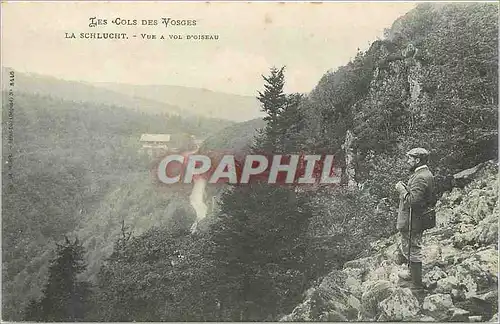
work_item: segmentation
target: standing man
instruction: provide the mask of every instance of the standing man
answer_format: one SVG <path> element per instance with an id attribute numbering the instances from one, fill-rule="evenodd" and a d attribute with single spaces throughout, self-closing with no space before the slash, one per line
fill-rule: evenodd
<path id="1" fill-rule="evenodd" d="M 424 218 L 432 212 L 435 204 L 434 177 L 427 165 L 429 153 L 425 148 L 415 148 L 407 152 L 407 161 L 411 174 L 407 185 L 400 181 L 395 185 L 396 189 L 399 193 L 400 200 L 397 224 L 397 228 L 401 235 L 401 242 L 400 249 L 410 267 L 409 273 L 403 273 L 398 276 L 405 281 L 410 281 L 413 287 L 417 289 L 423 288 L 422 281 L 422 259 L 421 255 L 422 237 L 423 231 L 428 228 Z"/>

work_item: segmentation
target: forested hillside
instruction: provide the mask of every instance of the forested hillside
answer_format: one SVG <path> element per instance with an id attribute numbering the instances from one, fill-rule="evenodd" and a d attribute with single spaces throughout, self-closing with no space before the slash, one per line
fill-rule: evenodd
<path id="1" fill-rule="evenodd" d="M 254 139 L 265 126 L 266 122 L 262 119 L 253 119 L 245 122 L 235 124 L 220 131 L 206 139 L 200 148 L 200 152 L 203 152 L 211 150 L 218 150 L 232 152 L 245 152 L 249 150 L 253 143 Z"/>
<path id="2" fill-rule="evenodd" d="M 139 139 L 142 133 L 182 133 L 189 132 L 199 137 L 206 137 L 230 122 L 200 118 L 191 119 L 165 114 L 152 116 L 115 106 L 98 105 L 94 103 L 77 103 L 49 97 L 24 93 L 16 91 L 15 96 L 13 127 L 13 146 L 11 152 L 8 144 L 8 101 L 5 93 L 3 110 L 3 160 L 7 162 L 7 155 L 12 154 L 12 180 L 9 175 L 9 166 L 4 164 L 2 182 L 3 202 L 2 206 L 3 288 L 3 308 L 6 318 L 20 318 L 29 297 L 38 296 L 46 278 L 48 262 L 53 253 L 55 245 L 64 235 L 75 231 L 89 249 L 89 261 L 92 266 L 116 239 L 122 220 L 137 233 L 161 223 L 169 223 L 168 207 L 172 194 L 155 192 L 149 172 L 149 159 L 139 152 L 140 146 Z M 131 211 L 131 205 L 142 211 L 139 217 Z M 90 242 L 100 250 L 94 251 Z M 133 197 L 129 192 L 132 187 Z"/>
<path id="3" fill-rule="evenodd" d="M 334 71 L 325 74 L 309 94 L 285 94 L 286 68 L 274 67 L 265 77 L 258 98 L 266 115 L 263 130 L 244 146 L 230 139 L 212 137 L 205 149 L 224 149 L 224 145 L 243 147 L 251 152 L 335 154 L 335 164 L 342 169 L 342 185 L 295 188 L 257 183 L 227 187 L 216 194 L 220 206 L 208 217 L 206 229 L 190 235 L 185 226 L 193 219 L 192 211 L 185 204 L 175 211 L 178 226 L 157 226 L 136 234 L 129 228 L 145 219 L 159 219 L 166 204 L 142 183 L 128 184 L 126 179 L 115 191 L 109 190 L 88 215 L 91 229 L 80 229 L 80 235 L 96 230 L 92 238 L 77 242 L 66 240 L 57 251 L 39 248 L 35 254 L 53 258 L 54 266 L 37 277 L 37 284 L 46 283 L 44 290 L 24 310 L 24 318 L 30 320 L 147 321 L 216 321 L 351 320 L 359 318 L 343 302 L 353 301 L 344 294 L 340 271 L 359 257 L 384 250 L 372 248 L 378 240 L 394 235 L 397 201 L 394 183 L 407 177 L 404 161 L 406 152 L 413 147 L 426 147 L 431 153 L 429 166 L 436 175 L 439 196 L 457 184 L 453 174 L 498 156 L 498 8 L 497 4 L 438 4 L 424 3 L 396 21 L 382 40 L 374 40 L 369 49 Z M 24 200 L 23 192 L 10 194 L 13 219 L 44 217 L 41 223 L 32 225 L 27 241 L 43 236 L 44 226 L 59 228 L 61 234 L 73 229 L 66 215 L 77 217 L 80 206 L 74 207 L 72 191 L 54 193 L 52 200 L 38 198 L 35 191 L 28 208 L 13 208 Z M 64 173 L 74 187 L 89 189 L 97 181 L 84 169 L 76 168 Z M 13 282 L 32 290 L 33 282 L 17 276 L 25 261 L 18 261 L 16 270 L 3 272 L 11 286 L 3 290 L 14 291 Z M 4 235 L 4 245 L 17 253 L 6 260 L 33 259 L 22 253 L 25 246 L 16 246 L 18 235 Z M 109 251 L 110 256 L 85 268 L 80 265 L 81 253 L 79 246 L 93 254 Z M 372 270 L 383 267 L 390 255 L 381 253 L 369 258 L 370 276 L 386 275 Z M 293 317 L 304 296 L 314 303 L 311 316 Z M 457 216 L 475 208 L 469 195 L 465 194 L 454 203 L 466 206 L 453 211 Z M 84 137 L 91 157 L 102 141 L 90 133 Z M 487 213 L 475 221 L 493 220 L 498 201 L 488 200 Z M 373 313 L 360 319 L 387 320 L 374 303 Z M 487 187 L 489 196 L 496 184 L 478 181 L 478 188 Z M 8 233 L 17 233 L 22 223 L 11 221 Z M 123 227 L 108 229 L 105 223 L 124 220 Z M 57 266 L 64 260 L 75 270 L 70 273 Z M 218 136 L 230 136 L 238 126 L 221 131 Z M 474 276 L 473 269 L 464 267 L 461 277 Z M 61 277 L 78 289 L 57 285 Z M 487 236 L 489 245 L 495 229 L 489 225 Z M 330 294 L 344 298 L 339 304 Z M 244 139 L 251 132 L 246 124 Z M 499 253 L 495 245 L 487 251 Z M 107 161 L 104 155 L 94 163 Z M 133 172 L 134 161 L 126 171 Z M 37 272 L 39 263 L 30 266 Z M 391 293 L 398 290 L 383 286 Z"/>

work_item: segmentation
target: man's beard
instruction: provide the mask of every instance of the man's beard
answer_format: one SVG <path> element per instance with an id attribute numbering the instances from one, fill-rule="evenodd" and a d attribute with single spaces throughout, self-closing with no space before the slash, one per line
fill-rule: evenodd
<path id="1" fill-rule="evenodd" d="M 414 164 L 409 166 L 409 168 L 410 172 L 414 172 L 416 168 L 417 168 L 425 164 L 426 163 L 416 163 Z"/>
<path id="2" fill-rule="evenodd" d="M 411 166 L 410 164 L 408 168 L 410 172 L 414 172 L 415 170 L 419 165 L 417 164 L 412 164 Z"/>

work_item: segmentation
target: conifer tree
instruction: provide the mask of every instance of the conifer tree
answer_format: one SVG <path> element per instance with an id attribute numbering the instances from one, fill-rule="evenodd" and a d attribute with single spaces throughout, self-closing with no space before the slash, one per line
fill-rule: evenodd
<path id="1" fill-rule="evenodd" d="M 44 297 L 39 301 L 32 300 L 29 304 L 25 312 L 26 320 L 37 321 L 79 321 L 84 319 L 86 307 L 85 303 L 90 295 L 90 283 L 78 280 L 77 275 L 86 270 L 86 264 L 84 260 L 84 248 L 76 238 L 72 243 L 66 236 L 64 244 L 57 244 L 57 255 L 50 264 L 48 281 L 43 291 Z"/>
<path id="2" fill-rule="evenodd" d="M 253 183 L 236 186 L 222 196 L 221 212 L 218 221 L 211 227 L 212 255 L 219 271 L 218 286 L 218 294 L 225 308 L 230 308 L 229 312 L 223 311 L 227 316 L 222 320 L 242 321 L 265 320 L 277 320 L 280 314 L 289 311 L 303 290 L 305 241 L 310 216 L 306 208 L 299 208 L 300 202 L 294 189 L 265 183 Z M 259 98 L 266 113 L 267 127 L 253 148 L 256 153 L 261 152 L 271 153 L 284 150 L 283 139 L 289 135 L 287 126 L 297 123 L 298 107 L 301 95 L 288 96 L 283 93 L 284 79 L 284 68 L 278 69 L 272 67 L 270 76 L 263 78 L 266 82 L 264 91 L 259 93 Z"/>
<path id="3" fill-rule="evenodd" d="M 264 91 L 258 91 L 257 99 L 261 102 L 261 110 L 267 114 L 263 119 L 267 122 L 267 124 L 256 141 L 255 149 L 269 153 L 276 152 L 279 148 L 278 144 L 280 131 L 278 124 L 279 117 L 285 109 L 288 101 L 283 89 L 285 84 L 285 78 L 284 73 L 285 67 L 277 68 L 272 66 L 269 76 L 262 76 L 265 82 L 264 87 Z"/>
<path id="4" fill-rule="evenodd" d="M 258 95 L 257 99 L 261 102 L 262 106 L 262 110 L 268 115 L 263 119 L 268 122 L 271 127 L 276 122 L 278 117 L 285 107 L 287 99 L 283 91 L 285 80 L 284 73 L 285 67 L 277 68 L 272 66 L 269 76 L 262 76 L 266 83 L 264 86 L 264 92 L 258 91 Z"/>

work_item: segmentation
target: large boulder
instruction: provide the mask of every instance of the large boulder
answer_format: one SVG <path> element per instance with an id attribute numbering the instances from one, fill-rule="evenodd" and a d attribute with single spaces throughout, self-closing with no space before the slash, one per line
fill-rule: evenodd
<path id="1" fill-rule="evenodd" d="M 382 301 L 390 296 L 393 292 L 395 288 L 389 281 L 384 281 L 380 281 L 370 282 L 362 296 L 361 300 L 363 317 L 372 318 L 376 316 L 378 308 L 378 304 Z"/>
<path id="2" fill-rule="evenodd" d="M 453 179 L 454 177 L 454 185 L 461 188 L 465 187 L 468 184 L 481 177 L 485 173 L 489 173 L 487 172 L 496 169 L 496 163 L 492 160 L 479 164 L 473 167 L 454 174 Z"/>
<path id="3" fill-rule="evenodd" d="M 438 280 L 436 284 L 436 288 L 434 292 L 437 293 L 444 294 L 448 294 L 452 293 L 453 289 L 457 287 L 458 285 L 458 280 L 456 277 L 452 276 L 448 276 Z"/>
<path id="4" fill-rule="evenodd" d="M 420 306 L 418 301 L 412 293 L 409 288 L 396 288 L 390 296 L 379 303 L 378 307 L 383 319 L 386 321 L 405 321 L 413 319 L 418 314 L 420 310 Z"/>
<path id="5" fill-rule="evenodd" d="M 476 226 L 472 224 L 464 223 L 460 223 L 457 227 L 457 232 L 453 237 L 453 246 L 460 249 L 467 245 L 474 244 L 476 236 L 475 233 Z"/>
<path id="6" fill-rule="evenodd" d="M 481 315 L 485 319 L 491 318 L 498 310 L 498 290 L 494 289 L 486 293 L 471 297 L 465 300 L 456 302 L 457 306 L 466 310 L 470 312 L 471 315 Z"/>
<path id="7" fill-rule="evenodd" d="M 380 265 L 371 271 L 365 276 L 366 284 L 365 284 L 361 285 L 366 287 L 367 283 L 378 281 L 388 281 L 393 283 L 397 283 L 398 279 L 397 273 L 400 272 L 401 268 L 405 267 L 404 265 L 400 266 L 390 262 L 391 261 L 387 261 L 380 264 Z"/>
<path id="8" fill-rule="evenodd" d="M 496 266 L 497 262 L 496 259 L 491 259 L 497 254 L 485 251 L 480 254 L 474 254 L 460 263 L 448 270 L 448 274 L 455 277 L 458 281 L 457 286 L 464 291 L 465 297 L 469 298 L 478 294 L 477 292 L 486 291 L 496 286 L 498 279 L 496 271 Z"/>
<path id="9" fill-rule="evenodd" d="M 498 223 L 499 213 L 497 212 L 491 214 L 487 216 L 478 223 L 477 226 L 469 226 L 467 230 L 454 236 L 454 245 L 458 247 L 462 247 L 466 245 L 486 245 L 495 244 L 498 240 Z M 499 209 L 494 209 L 497 211 Z"/>
<path id="10" fill-rule="evenodd" d="M 491 188 L 487 188 L 483 189 L 475 189 L 471 190 L 462 204 L 463 208 L 472 219 L 473 224 L 477 224 L 487 216 L 492 214 L 496 199 L 496 195 L 492 195 L 490 191 L 494 190 Z"/>
<path id="11" fill-rule="evenodd" d="M 310 302 L 310 313 L 308 317 L 314 320 L 324 320 L 333 316 L 332 314 L 340 314 L 349 320 L 353 320 L 357 318 L 359 313 L 360 303 L 352 294 L 346 284 L 347 275 L 341 271 L 333 271 L 326 276 L 321 282 L 319 286 L 311 293 Z M 328 316 L 324 314 L 330 314 Z"/>
<path id="12" fill-rule="evenodd" d="M 359 299 L 363 295 L 363 291 L 362 287 L 363 277 L 366 272 L 365 270 L 357 268 L 345 268 L 345 269 L 341 271 L 346 275 L 345 284 L 346 286 L 353 295 Z"/>
<path id="13" fill-rule="evenodd" d="M 476 232 L 476 241 L 480 244 L 486 245 L 489 244 L 494 244 L 498 242 L 498 219 L 500 214 L 498 212 L 488 216 L 481 221 Z"/>
<path id="14" fill-rule="evenodd" d="M 437 282 L 442 279 L 447 277 L 447 273 L 445 272 L 440 268 L 436 266 L 431 270 L 425 273 L 424 274 L 422 280 L 425 286 L 429 287 L 434 286 L 436 286 Z"/>
<path id="15" fill-rule="evenodd" d="M 390 241 L 388 241 L 392 243 L 388 245 L 383 249 L 379 250 L 375 255 L 375 260 L 379 263 L 383 261 L 386 261 L 391 263 L 398 264 L 400 263 L 401 254 L 399 246 L 399 239 L 400 238 L 396 239 L 396 236 L 392 236 Z"/>
<path id="16" fill-rule="evenodd" d="M 474 257 L 479 261 L 483 269 L 487 271 L 492 277 L 498 277 L 498 263 L 499 255 L 498 251 L 495 246 L 491 246 L 486 248 L 478 250 Z"/>
<path id="17" fill-rule="evenodd" d="M 451 296 L 447 294 L 434 294 L 428 296 L 424 298 L 423 307 L 423 311 L 428 315 L 440 321 L 443 321 L 449 318 L 453 315 L 455 308 Z"/>
<path id="18" fill-rule="evenodd" d="M 477 165 L 476 166 L 462 171 L 455 174 L 454 178 L 458 187 L 464 187 L 465 185 L 473 180 L 473 176 L 484 166 L 481 162 L 481 164 Z M 469 180 L 461 186 L 458 184 L 460 184 L 460 180 Z"/>
<path id="19" fill-rule="evenodd" d="M 432 242 L 434 243 L 427 244 L 422 247 L 422 251 L 421 253 L 423 258 L 422 261 L 424 265 L 426 268 L 430 268 L 436 266 L 440 266 L 444 265 L 443 254 L 443 244 L 440 242 Z"/>
<path id="20" fill-rule="evenodd" d="M 358 259 L 345 262 L 343 268 L 345 269 L 350 268 L 361 269 L 365 271 L 369 271 L 371 268 L 374 262 L 374 257 L 367 257 L 359 259 Z"/>

